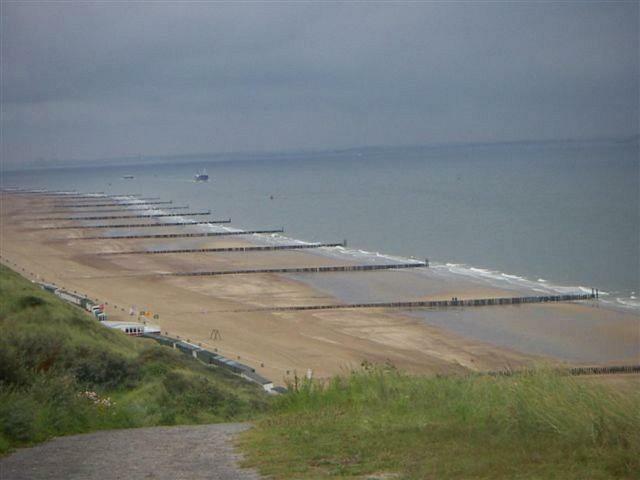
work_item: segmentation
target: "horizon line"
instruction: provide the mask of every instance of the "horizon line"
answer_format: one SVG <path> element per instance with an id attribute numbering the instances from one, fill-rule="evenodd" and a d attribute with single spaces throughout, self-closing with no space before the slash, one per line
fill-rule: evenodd
<path id="1" fill-rule="evenodd" d="M 535 144 L 543 145 L 564 144 L 609 143 L 625 144 L 640 141 L 640 134 L 626 136 L 614 137 L 571 138 L 557 139 L 528 139 L 497 141 L 445 142 L 439 142 L 418 144 L 378 145 L 365 145 L 342 147 L 333 147 L 302 149 L 268 150 L 259 151 L 251 150 L 195 152 L 188 152 L 168 154 L 144 154 L 110 157 L 63 159 L 38 159 L 29 161 L 21 166 L 11 164 L 11 168 L 2 168 L 3 172 L 54 168 L 70 168 L 80 166 L 118 166 L 108 162 L 121 162 L 132 160 L 139 162 L 126 164 L 133 166 L 154 163 L 167 163 L 166 160 L 186 160 L 201 157 L 218 157 L 223 156 L 238 157 L 242 156 L 253 157 L 267 157 L 275 155 L 288 156 L 311 154 L 340 154 L 362 150 L 441 148 L 454 148 L 500 146 Z"/>

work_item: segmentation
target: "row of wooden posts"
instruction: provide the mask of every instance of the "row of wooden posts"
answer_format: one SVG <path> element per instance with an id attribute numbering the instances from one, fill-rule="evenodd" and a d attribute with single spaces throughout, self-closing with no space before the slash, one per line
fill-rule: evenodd
<path id="1" fill-rule="evenodd" d="M 56 226 L 44 227 L 39 228 L 45 230 L 84 229 L 106 229 L 129 228 L 144 228 L 163 227 L 176 226 L 180 227 L 187 226 L 191 226 L 209 224 L 224 224 L 231 223 L 231 219 L 213 219 L 213 220 L 189 222 L 182 221 L 178 222 L 166 222 L 153 224 L 147 223 L 125 224 L 111 224 L 89 225 Z"/>
<path id="2" fill-rule="evenodd" d="M 95 236 L 74 238 L 74 240 L 112 240 L 135 239 L 149 239 L 172 238 L 184 238 L 207 237 L 227 236 L 280 233 L 284 232 L 283 228 L 278 229 L 245 230 L 231 231 L 209 232 L 185 233 L 149 234 L 147 235 L 140 234 L 111 236 Z"/>
<path id="3" fill-rule="evenodd" d="M 126 206 L 125 207 L 131 206 L 154 205 L 165 205 L 172 204 L 172 201 L 138 201 L 136 202 L 121 202 L 99 203 L 88 203 L 72 204 L 54 205 L 53 208 L 77 208 L 100 207 Z"/>
<path id="4" fill-rule="evenodd" d="M 412 263 L 405 263 L 383 264 L 325 266 L 303 267 L 272 268 L 258 269 L 243 269 L 233 270 L 211 271 L 181 272 L 174 272 L 161 274 L 167 276 L 214 276 L 227 275 L 250 274 L 267 274 L 290 273 L 315 273 L 338 272 L 369 271 L 395 269 L 403 269 L 425 267 L 427 263 L 421 262 L 414 262 Z"/>
<path id="5" fill-rule="evenodd" d="M 342 243 L 323 243 L 303 244 L 281 245 L 248 246 L 230 247 L 197 248 L 193 249 L 165 249 L 143 250 L 114 251 L 110 252 L 103 252 L 97 254 L 99 255 L 120 255 L 143 254 L 165 254 L 198 253 L 213 253 L 236 252 L 246 252 L 269 251 L 285 250 L 308 249 L 312 249 L 326 247 L 346 247 L 347 243 L 345 239 Z"/>
<path id="6" fill-rule="evenodd" d="M 153 214 L 144 214 L 124 215 L 118 216 L 114 215 L 102 216 L 97 215 L 91 216 L 84 216 L 80 217 L 76 216 L 58 217 L 44 217 L 35 219 L 35 220 L 46 221 L 65 221 L 74 220 L 78 221 L 101 220 L 123 219 L 130 218 L 155 218 L 179 216 L 197 216 L 210 215 L 212 211 L 203 211 L 201 212 L 190 212 L 177 214 L 173 213 Z"/>
<path id="7" fill-rule="evenodd" d="M 561 302 L 597 299 L 595 292 L 590 294 L 576 294 L 554 295 L 512 297 L 492 298 L 468 299 L 434 300 L 408 301 L 392 302 L 378 302 L 342 304 L 306 305 L 292 306 L 270 307 L 242 311 L 291 311 L 314 310 L 349 309 L 372 308 L 400 308 L 404 309 L 419 308 L 437 308 L 470 307 L 501 305 L 516 305 L 540 303 Z"/>
<path id="8" fill-rule="evenodd" d="M 598 295 L 597 289 L 590 294 L 552 295 L 496 298 L 466 299 L 436 300 L 319 305 L 284 306 L 265 309 L 274 311 L 301 310 L 318 310 L 348 308 L 441 308 L 500 305 L 511 305 L 596 299 Z M 268 273 L 309 273 L 366 271 L 428 267 L 428 261 L 422 262 L 383 264 L 326 266 L 228 270 L 220 271 L 175 272 L 160 274 L 170 276 L 209 276 Z M 96 240 L 183 238 L 279 233 L 284 232 L 282 229 L 272 229 L 210 232 L 152 234 L 148 235 L 138 234 L 133 235 L 81 237 L 73 240 Z M 312 248 L 323 246 L 337 246 L 341 244 L 279 245 L 192 249 L 115 252 L 106 252 L 106 254 L 120 254 L 143 253 L 147 254 L 205 252 L 241 252 Z M 230 223 L 230 220 L 202 222 L 172 222 L 157 224 L 145 224 L 97 225 L 84 227 L 66 226 L 44 227 L 51 229 L 80 228 L 126 228 L 179 226 L 196 225 L 204 223 Z M 124 218 L 153 218 L 175 216 L 170 213 L 115 216 L 52 217 L 42 220 L 100 220 Z M 146 203 L 124 202 L 98 204 L 94 203 L 72 203 L 56 206 L 62 208 L 71 208 L 91 206 L 115 206 L 119 207 L 168 204 L 173 202 L 151 201 Z M 49 193 L 57 198 L 96 199 L 94 195 Z M 180 216 L 208 215 L 208 212 L 187 212 Z M 47 196 L 49 192 L 40 192 L 39 194 Z"/>

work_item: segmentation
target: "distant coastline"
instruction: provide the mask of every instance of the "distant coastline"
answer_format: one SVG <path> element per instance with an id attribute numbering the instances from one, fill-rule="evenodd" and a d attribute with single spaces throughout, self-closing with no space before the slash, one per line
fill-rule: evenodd
<path id="1" fill-rule="evenodd" d="M 612 138 L 516 140 L 503 141 L 443 142 L 430 143 L 419 145 L 379 145 L 313 149 L 273 151 L 248 151 L 210 152 L 175 154 L 145 155 L 87 159 L 42 159 L 24 162 L 21 166 L 14 166 L 11 161 L 3 166 L 3 171 L 8 172 L 51 169 L 105 167 L 161 165 L 185 163 L 210 163 L 232 161 L 266 161 L 274 159 L 303 160 L 310 157 L 333 157 L 357 155 L 373 155 L 392 152 L 407 154 L 442 149 L 475 149 L 521 147 L 589 147 L 639 145 L 640 135 Z"/>

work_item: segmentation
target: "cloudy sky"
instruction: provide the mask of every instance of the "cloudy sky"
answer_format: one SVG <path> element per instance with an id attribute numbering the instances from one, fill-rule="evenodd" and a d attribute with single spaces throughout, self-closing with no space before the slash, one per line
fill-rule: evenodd
<path id="1" fill-rule="evenodd" d="M 628 137 L 638 132 L 639 2 L 459 2 L 367 3 L 249 2 L 243 3 L 193 2 L 3 2 L 1 7 L 2 129 L 2 156 L 7 165 L 37 159 L 89 159 L 134 155 L 160 155 L 200 152 L 261 151 L 331 148 L 370 145 L 408 145 L 451 142 L 608 138 Z"/>

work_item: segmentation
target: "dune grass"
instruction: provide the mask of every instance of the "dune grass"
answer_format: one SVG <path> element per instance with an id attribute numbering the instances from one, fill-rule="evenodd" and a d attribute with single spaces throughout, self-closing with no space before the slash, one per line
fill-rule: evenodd
<path id="1" fill-rule="evenodd" d="M 361 371 L 335 378 L 328 383 L 305 382 L 291 393 L 276 400 L 272 413 L 241 438 L 241 445 L 247 454 L 247 464 L 274 478 L 327 478 L 488 479 L 581 479 L 640 478 L 640 396 L 637 391 L 629 396 L 550 371 L 540 371 L 506 377 L 474 376 L 461 378 L 411 377 L 390 368 L 369 367 Z"/>
<path id="2" fill-rule="evenodd" d="M 0 454 L 15 447 L 35 443 L 56 436 L 102 429 L 244 420 L 264 410 L 268 399 L 260 388 L 222 370 L 214 369 L 150 340 L 129 337 L 104 327 L 80 309 L 68 304 L 0 265 Z"/>

